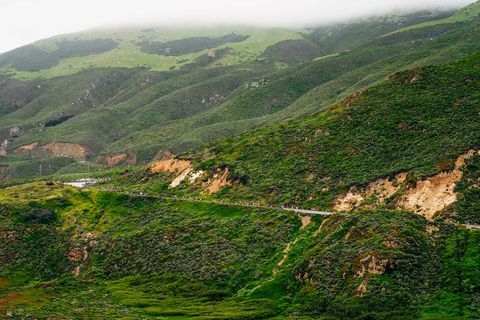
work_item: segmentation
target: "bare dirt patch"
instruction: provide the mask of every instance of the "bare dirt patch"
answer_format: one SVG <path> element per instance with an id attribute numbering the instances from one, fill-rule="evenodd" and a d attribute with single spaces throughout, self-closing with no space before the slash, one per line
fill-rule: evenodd
<path id="1" fill-rule="evenodd" d="M 172 181 L 169 187 L 171 188 L 175 188 L 181 184 L 189 175 L 192 171 L 192 170 L 193 169 L 189 168 L 185 170 L 178 176 Z"/>
<path id="2" fill-rule="evenodd" d="M 15 151 L 17 153 L 26 153 L 31 152 L 37 148 L 39 144 L 37 143 L 39 142 L 35 142 L 30 144 L 29 144 L 18 147 Z"/>
<path id="3" fill-rule="evenodd" d="M 455 191 L 456 184 L 461 180 L 463 175 L 462 168 L 467 160 L 473 156 L 480 155 L 479 151 L 471 150 L 457 158 L 453 171 L 445 171 L 425 179 L 417 181 L 414 187 L 407 185 L 407 173 L 403 172 L 398 174 L 392 179 L 380 179 L 371 183 L 365 188 L 361 189 L 356 187 L 352 187 L 347 194 L 338 197 L 334 205 L 334 210 L 339 211 L 351 211 L 360 207 L 367 208 L 380 206 L 385 204 L 387 199 L 396 196 L 395 201 L 396 208 L 410 211 L 421 215 L 430 220 L 434 217 L 436 213 L 457 201 L 457 194 Z"/>
<path id="4" fill-rule="evenodd" d="M 302 224 L 301 229 L 302 230 L 304 229 L 311 223 L 312 217 L 308 215 L 304 216 L 299 215 L 299 218 Z"/>
<path id="5" fill-rule="evenodd" d="M 457 159 L 454 170 L 447 172 L 442 172 L 427 179 L 418 181 L 415 187 L 408 190 L 401 198 L 398 203 L 399 206 L 408 210 L 424 216 L 428 219 L 432 219 L 436 213 L 457 201 L 457 194 L 455 191 L 456 184 L 462 179 L 463 173 L 461 170 L 467 160 L 476 155 L 480 155 L 480 152 L 472 150 Z"/>
<path id="6" fill-rule="evenodd" d="M 220 171 L 214 174 L 213 178 L 210 179 L 206 182 L 205 187 L 205 192 L 208 194 L 219 192 L 223 187 L 232 185 L 231 184 L 231 183 L 228 179 L 228 168 L 224 168 L 223 172 Z"/>
<path id="7" fill-rule="evenodd" d="M 286 247 L 283 251 L 284 255 L 281 261 L 280 260 L 278 264 L 277 264 L 279 267 L 283 265 L 285 262 L 291 250 L 291 243 L 288 243 Z"/>
<path id="8" fill-rule="evenodd" d="M 42 152 L 46 155 L 57 157 L 65 157 L 77 159 L 85 159 L 89 152 L 86 147 L 79 144 L 63 143 L 50 143 L 40 147 Z"/>
<path id="9" fill-rule="evenodd" d="M 158 161 L 152 163 L 149 169 L 151 173 L 175 173 L 182 172 L 193 167 L 191 161 L 174 159 L 170 159 L 166 159 Z"/>
<path id="10" fill-rule="evenodd" d="M 355 278 L 360 278 L 367 274 L 377 274 L 375 275 L 383 274 L 389 261 L 386 259 L 381 259 L 375 256 L 375 254 L 370 254 L 360 260 L 360 264 L 359 268 L 357 268 L 355 276 Z"/>
<path id="11" fill-rule="evenodd" d="M 398 173 L 393 180 L 387 179 L 380 179 L 369 184 L 366 189 L 359 189 L 353 186 L 346 195 L 338 197 L 334 206 L 334 210 L 339 211 L 351 211 L 355 208 L 361 205 L 369 198 L 374 196 L 376 199 L 374 204 L 381 204 L 385 202 L 385 200 L 392 196 L 400 190 L 407 177 L 407 173 Z"/>
<path id="12" fill-rule="evenodd" d="M 119 164 L 135 165 L 137 162 L 137 158 L 136 153 L 117 153 L 119 154 L 115 154 L 107 156 L 101 156 L 97 157 L 97 161 L 100 162 L 105 162 L 110 166 L 115 166 Z"/>

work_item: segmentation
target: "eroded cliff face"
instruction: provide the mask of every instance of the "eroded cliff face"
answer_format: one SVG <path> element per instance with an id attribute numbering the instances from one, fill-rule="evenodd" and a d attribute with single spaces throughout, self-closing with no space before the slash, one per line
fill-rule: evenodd
<path id="1" fill-rule="evenodd" d="M 222 171 L 223 170 L 217 170 L 217 171 L 204 185 L 206 194 L 210 194 L 215 193 L 220 191 L 223 187 L 229 186 L 233 183 L 232 182 L 228 180 L 228 168 L 226 168 Z"/>
<path id="2" fill-rule="evenodd" d="M 66 157 L 80 160 L 86 158 L 89 153 L 88 149 L 84 146 L 79 144 L 63 143 L 50 143 L 40 147 L 42 152 L 46 155 L 57 157 Z"/>
<path id="3" fill-rule="evenodd" d="M 347 194 L 338 198 L 334 206 L 334 210 L 339 211 L 351 211 L 355 208 L 365 204 L 365 203 L 369 198 L 374 197 L 371 202 L 371 205 L 383 204 L 385 200 L 391 197 L 401 189 L 402 185 L 407 180 L 407 173 L 401 173 L 396 175 L 394 179 L 380 179 L 369 184 L 367 188 L 363 189 L 359 189 L 353 186 Z"/>
<path id="4" fill-rule="evenodd" d="M 149 168 L 149 171 L 153 173 L 175 173 L 182 172 L 187 169 L 191 169 L 192 168 L 192 164 L 190 161 L 171 158 L 172 159 L 166 159 L 157 161 L 152 163 Z"/>
<path id="5" fill-rule="evenodd" d="M 393 197 L 396 208 L 417 213 L 429 219 L 433 219 L 436 213 L 441 211 L 450 205 L 457 201 L 458 196 L 455 190 L 456 185 L 461 180 L 463 175 L 462 168 L 467 160 L 475 156 L 480 156 L 480 151 L 470 150 L 470 151 L 458 157 L 453 170 L 440 173 L 422 180 L 418 180 L 414 186 L 407 185 L 408 173 L 400 173 L 393 179 L 380 179 L 371 183 L 366 188 L 360 189 L 353 186 L 346 195 L 339 196 L 336 201 L 334 207 L 335 211 L 351 211 L 357 208 L 370 208 L 385 205 L 386 201 Z"/>
<path id="6" fill-rule="evenodd" d="M 220 191 L 224 187 L 232 185 L 233 182 L 228 179 L 228 168 L 222 169 L 218 169 L 212 174 L 202 170 L 194 171 L 192 162 L 187 160 L 182 160 L 172 158 L 168 159 L 160 160 L 151 164 L 148 170 L 152 173 L 165 173 L 176 174 L 169 187 L 172 188 L 177 188 L 183 183 L 188 183 L 203 188 L 205 194 L 212 194 Z"/>
<path id="7" fill-rule="evenodd" d="M 74 158 L 72 159 L 82 160 L 92 153 L 90 151 L 86 146 L 78 144 L 68 143 L 54 143 L 54 142 L 43 145 L 40 145 L 37 141 L 29 144 L 23 145 L 15 149 L 15 153 L 34 153 L 39 156 L 63 157 Z"/>
<path id="8" fill-rule="evenodd" d="M 103 162 L 110 166 L 114 166 L 122 164 L 133 165 L 137 164 L 137 156 L 135 152 L 127 152 L 123 153 L 119 153 L 106 156 L 101 156 L 97 157 L 97 162 Z"/>

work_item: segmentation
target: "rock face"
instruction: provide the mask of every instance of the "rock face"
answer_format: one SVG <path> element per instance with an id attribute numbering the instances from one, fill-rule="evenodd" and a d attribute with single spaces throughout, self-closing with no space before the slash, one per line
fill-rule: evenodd
<path id="1" fill-rule="evenodd" d="M 407 173 L 401 173 L 396 175 L 394 180 L 386 179 L 380 179 L 369 184 L 366 189 L 360 190 L 354 187 L 345 195 L 338 198 L 333 209 L 339 211 L 350 211 L 357 207 L 362 205 L 369 198 L 373 196 L 376 198 L 375 204 L 383 204 L 385 200 L 392 196 L 400 190 L 407 177 Z"/>
<path id="2" fill-rule="evenodd" d="M 214 174 L 214 176 L 206 182 L 205 187 L 205 192 L 209 194 L 219 192 L 223 187 L 232 185 L 231 184 L 231 183 L 228 179 L 228 168 L 226 168 L 222 171 L 224 172 L 220 171 Z"/>
<path id="3" fill-rule="evenodd" d="M 432 177 L 417 182 L 416 186 L 408 190 L 400 200 L 398 204 L 401 207 L 411 211 L 415 212 L 424 216 L 428 219 L 432 219 L 437 211 L 438 212 L 457 201 L 457 194 L 455 191 L 456 184 L 462 179 L 463 175 L 461 169 L 464 165 L 466 161 L 476 155 L 480 155 L 479 151 L 472 150 L 457 159 L 454 170 L 447 172 L 442 172 Z"/>
<path id="4" fill-rule="evenodd" d="M 9 130 L 9 133 L 10 137 L 14 138 L 17 137 L 21 136 L 23 133 L 23 131 L 18 127 L 14 127 Z"/>
<path id="5" fill-rule="evenodd" d="M 185 181 L 191 184 L 193 184 L 201 178 L 207 175 L 207 172 L 201 170 L 197 171 L 194 171 L 192 163 L 187 160 L 181 160 L 172 158 L 158 161 L 151 164 L 148 170 L 152 173 L 172 173 L 179 174 L 172 181 L 169 187 L 174 188 L 178 187 L 181 183 Z M 229 186 L 233 183 L 228 180 L 228 168 L 222 169 L 224 170 L 219 169 L 205 182 L 197 184 L 203 187 L 205 193 L 210 194 L 218 192 L 225 186 Z"/>
<path id="6" fill-rule="evenodd" d="M 80 160 L 86 158 L 89 153 L 88 149 L 84 146 L 78 144 L 64 143 L 50 143 L 41 147 L 42 152 L 46 155 L 57 157 L 65 157 L 72 158 Z"/>
<path id="7" fill-rule="evenodd" d="M 463 175 L 462 168 L 467 160 L 475 156 L 480 156 L 480 151 L 471 150 L 458 158 L 452 171 L 446 171 L 425 179 L 417 181 L 416 185 L 412 187 L 406 185 L 407 173 L 400 173 L 393 180 L 381 179 L 371 183 L 365 189 L 359 189 L 354 187 L 345 195 L 338 197 L 334 206 L 335 211 L 350 211 L 360 207 L 368 208 L 368 207 L 384 205 L 387 199 L 398 193 L 402 195 L 394 202 L 398 209 L 404 209 L 421 215 L 432 220 L 436 213 L 457 201 L 457 194 L 455 191 L 456 184 L 461 180 Z"/>
<path id="8" fill-rule="evenodd" d="M 168 159 L 157 161 L 151 164 L 149 171 L 153 173 L 175 173 L 182 172 L 192 167 L 192 163 L 190 162 L 191 161 L 174 159 L 172 158 L 173 159 Z"/>

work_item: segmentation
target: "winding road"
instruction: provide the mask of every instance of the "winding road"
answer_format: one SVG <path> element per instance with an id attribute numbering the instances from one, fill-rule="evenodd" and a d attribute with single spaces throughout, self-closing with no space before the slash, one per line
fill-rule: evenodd
<path id="1" fill-rule="evenodd" d="M 309 215 L 313 215 L 330 216 L 338 213 L 336 212 L 320 211 L 309 209 L 294 208 L 278 206 L 270 206 L 262 205 L 254 203 L 232 202 L 221 201 L 217 200 L 204 200 L 192 198 L 182 197 L 168 196 L 164 196 L 154 195 L 142 192 L 137 192 L 125 191 L 112 188 L 95 188 L 91 187 L 88 189 L 103 191 L 125 194 L 130 196 L 147 197 L 168 200 L 186 201 L 191 202 L 213 204 L 231 206 L 237 206 L 249 208 L 254 208 L 269 209 L 289 211 L 292 212 Z"/>
<path id="2" fill-rule="evenodd" d="M 185 197 L 167 196 L 152 195 L 144 192 L 134 192 L 109 188 L 95 188 L 89 185 L 88 189 L 110 192 L 119 193 L 130 196 L 147 197 L 165 200 L 184 201 L 190 202 L 222 205 L 229 206 L 236 206 L 250 208 L 256 208 L 288 211 L 308 215 L 316 215 L 325 216 L 340 215 L 343 213 L 315 210 L 311 209 L 293 208 L 281 206 L 272 206 L 262 205 L 255 203 L 234 202 L 230 202 L 215 200 L 205 200 Z M 457 226 L 465 228 L 474 231 L 480 230 L 480 225 L 472 224 L 453 223 Z M 71 186 L 71 184 L 66 184 Z"/>

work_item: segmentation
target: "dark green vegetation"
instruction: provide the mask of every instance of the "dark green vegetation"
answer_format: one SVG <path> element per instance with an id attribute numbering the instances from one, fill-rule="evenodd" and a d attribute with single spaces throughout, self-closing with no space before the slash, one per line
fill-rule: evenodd
<path id="1" fill-rule="evenodd" d="M 133 319 L 162 317 L 183 319 L 193 317 L 203 319 L 261 319 L 266 318 L 321 319 L 349 318 L 354 319 L 429 319 L 450 318 L 473 319 L 479 316 L 478 292 L 479 288 L 480 233 L 462 230 L 447 224 L 437 223 L 438 230 L 431 234 L 426 231 L 432 225 L 419 216 L 400 212 L 366 212 L 356 215 L 314 219 L 302 229 L 299 218 L 290 213 L 195 203 L 136 198 L 102 192 L 86 192 L 40 183 L 3 189 L 0 195 L 0 237 L 9 240 L 0 242 L 0 313 L 15 318 L 31 317 L 41 319 L 52 317 L 85 318 L 103 317 Z"/>
<path id="2" fill-rule="evenodd" d="M 218 168 L 229 167 L 229 179 L 236 182 L 230 187 L 225 188 L 217 197 L 255 201 L 285 205 L 295 205 L 307 208 L 317 207 L 323 209 L 332 208 L 335 198 L 340 194 L 344 194 L 353 186 L 364 186 L 380 178 L 392 177 L 401 172 L 409 173 L 408 184 L 415 186 L 417 179 L 428 177 L 452 169 L 457 158 L 468 151 L 480 149 L 480 91 L 480 53 L 457 62 L 396 73 L 383 83 L 354 95 L 323 112 L 303 119 L 285 122 L 244 134 L 234 139 L 226 139 L 180 157 L 193 160 L 197 169 L 213 172 Z M 478 157 L 474 157 L 465 168 L 464 180 L 456 190 L 463 195 L 457 211 L 459 221 L 479 222 L 476 207 L 478 194 L 477 167 Z M 123 185 L 130 184 L 135 188 L 146 188 L 151 191 L 186 193 L 196 192 L 201 189 L 184 182 L 178 189 L 168 189 L 170 179 L 165 179 L 165 175 L 147 175 L 136 172 L 117 181 Z"/>
<path id="3" fill-rule="evenodd" d="M 55 67 L 45 71 L 46 79 L 18 80 L 23 77 L 31 79 L 33 75 L 7 69 L 0 79 L 0 139 L 3 143 L 0 153 L 7 153 L 10 157 L 1 159 L 6 166 L 5 176 L 15 177 L 23 175 L 15 172 L 19 162 L 24 160 L 16 150 L 20 146 L 38 142 L 40 146 L 52 142 L 79 144 L 88 150 L 87 160 L 94 163 L 100 155 L 134 154 L 136 163 L 145 163 L 167 151 L 177 154 L 220 138 L 237 135 L 250 129 L 316 113 L 352 93 L 377 83 L 396 71 L 417 66 L 454 60 L 476 52 L 480 49 L 479 19 L 475 14 L 466 15 L 464 10 L 447 17 L 451 13 L 439 12 L 423 12 L 402 16 L 393 16 L 364 20 L 341 26 L 320 27 L 301 34 L 282 30 L 273 30 L 266 36 L 261 30 L 211 31 L 212 35 L 193 37 L 184 32 L 175 37 L 165 31 L 165 39 L 162 43 L 158 38 L 164 35 L 161 29 L 149 29 L 138 31 L 138 36 L 120 32 L 114 37 L 121 47 L 102 54 L 63 60 Z M 157 44 L 163 53 L 168 48 L 180 55 L 175 57 L 154 54 L 138 53 L 138 43 Z M 119 61 L 114 68 L 108 67 L 106 61 Z M 34 157 L 43 157 L 46 153 L 37 151 L 32 153 Z M 11 135 L 11 129 L 20 128 L 20 134 Z M 71 74 L 69 63 L 75 71 L 79 68 L 84 70 Z M 57 53 L 63 42 L 55 42 L 57 47 Z M 407 27 L 404 32 L 389 33 Z M 475 13 L 476 3 L 469 10 Z M 333 47 L 328 43 L 337 43 L 339 47 Z M 139 61 L 134 66 L 128 61 Z M 65 75 L 57 78 L 56 73 Z M 358 42 L 351 39 L 352 34 Z"/>
<path id="4" fill-rule="evenodd" d="M 118 48 L 84 58 L 62 53 L 61 41 L 41 43 L 43 52 L 51 51 L 55 66 L 37 73 L 10 67 L 0 75 L 0 265 L 0 318 L 24 319 L 81 318 L 136 319 L 480 319 L 480 232 L 465 224 L 478 224 L 480 154 L 473 151 L 463 165 L 457 164 L 459 156 L 480 148 L 480 20 L 478 3 L 452 14 L 433 12 L 365 20 L 342 26 L 315 29 L 301 34 L 277 28 L 267 35 L 260 30 L 185 32 L 174 35 L 152 29 L 114 34 Z M 362 190 L 374 180 L 392 178 L 388 188 L 396 190 L 383 198 L 381 193 L 365 194 L 365 202 L 350 213 L 303 218 L 290 211 L 218 204 L 220 200 L 331 209 L 339 196 Z M 180 198 L 137 197 L 97 190 L 83 191 L 58 185 L 54 179 L 71 180 L 81 177 L 111 178 L 94 185 Z M 411 190 L 432 207 L 445 200 L 446 205 L 425 217 L 400 210 L 399 202 Z M 144 163 L 156 157 L 168 157 L 180 153 L 176 160 L 168 159 L 161 174 L 133 164 Z M 182 171 L 187 177 L 175 188 L 169 186 Z M 191 197 L 218 201 L 198 202 L 184 200 Z M 30 178 L 38 182 L 18 184 Z M 401 183 L 398 173 L 406 173 Z"/>
<path id="5" fill-rule="evenodd" d="M 306 40 L 285 40 L 267 48 L 265 51 L 265 55 L 275 60 L 287 63 L 296 63 L 310 60 L 324 55 L 323 50 L 319 47 Z"/>
<path id="6" fill-rule="evenodd" d="M 75 57 L 81 57 L 101 53 L 115 49 L 119 45 L 111 39 L 96 39 L 94 40 L 89 40 L 61 41 L 56 43 L 56 47 L 52 52 L 47 52 L 33 45 L 29 45 L 22 47 L 1 55 L 0 58 L 0 67 L 10 66 L 20 71 L 33 71 L 50 68 L 58 64 L 60 60 Z"/>
<path id="7" fill-rule="evenodd" d="M 195 37 L 164 42 L 154 42 L 148 41 L 140 42 L 139 45 L 144 52 L 169 56 L 179 56 L 191 53 L 194 53 L 202 51 L 206 49 L 212 49 L 231 42 L 241 42 L 246 40 L 250 36 L 246 35 L 240 35 L 234 33 L 216 38 L 206 37 Z"/>
<path id="8" fill-rule="evenodd" d="M 463 171 L 464 175 L 462 181 L 457 185 L 456 189 L 461 195 L 457 203 L 447 210 L 447 214 L 453 216 L 463 223 L 480 225 L 480 216 L 478 213 L 478 209 L 480 205 L 480 190 L 478 182 L 480 181 L 480 157 L 476 157 L 468 161 Z"/>
<path id="9" fill-rule="evenodd" d="M 367 19 L 337 24 L 329 25 L 312 29 L 308 39 L 315 43 L 328 54 L 349 50 L 365 44 L 380 36 L 382 36 L 397 30 L 425 22 L 434 22 L 452 15 L 454 11 L 421 11 L 401 16 L 391 15 L 374 17 Z"/>

